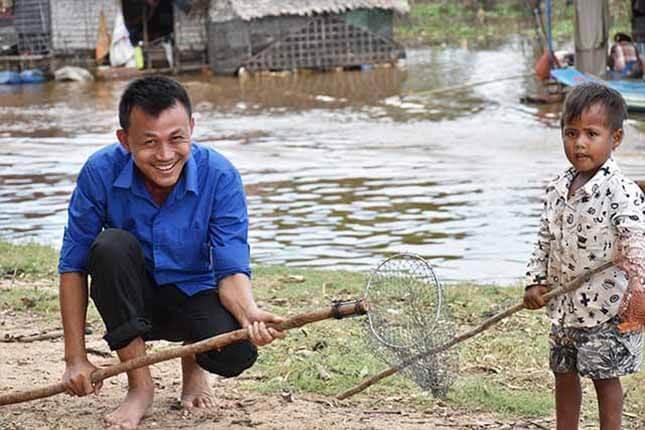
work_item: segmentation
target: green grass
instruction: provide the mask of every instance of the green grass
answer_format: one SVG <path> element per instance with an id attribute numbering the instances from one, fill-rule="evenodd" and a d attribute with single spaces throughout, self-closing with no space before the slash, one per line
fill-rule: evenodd
<path id="1" fill-rule="evenodd" d="M 59 316 L 58 294 L 56 288 L 46 287 L 25 287 L 24 285 L 18 286 L 0 289 L 0 307 L 4 309 L 11 309 L 17 311 L 32 311 L 55 317 Z"/>
<path id="2" fill-rule="evenodd" d="M 468 376 L 459 381 L 451 392 L 451 400 L 465 407 L 473 409 L 483 409 L 493 411 L 503 415 L 512 416 L 542 416 L 549 415 L 553 408 L 553 400 L 550 392 L 545 390 L 538 392 L 510 389 L 492 381 L 486 380 L 482 381 L 480 377 Z"/>
<path id="3" fill-rule="evenodd" d="M 46 246 L 31 243 L 18 245 L 0 241 L 0 277 L 22 277 L 29 276 L 48 277 L 52 276 L 56 273 L 57 253 L 53 248 Z"/>
<path id="4" fill-rule="evenodd" d="M 535 36 L 535 20 L 532 13 L 522 0 L 498 0 L 493 8 L 488 10 L 465 6 L 462 1 L 424 0 L 412 2 L 410 14 L 398 19 L 395 29 L 395 37 L 406 45 L 440 45 L 445 44 L 453 46 L 463 45 L 474 46 L 484 46 L 501 42 L 514 35 Z M 557 1 L 553 3 L 552 30 L 556 46 L 560 43 L 573 40 L 574 30 L 573 20 L 574 14 L 573 7 Z M 619 31 L 631 33 L 631 0 L 610 0 L 610 11 L 612 18 L 610 29 L 610 36 Z"/>
<path id="5" fill-rule="evenodd" d="M 442 401 L 454 407 L 475 411 L 487 411 L 506 416 L 549 416 L 553 415 L 552 378 L 548 366 L 547 320 L 542 312 L 522 311 L 459 346 L 455 358 L 456 381 Z M 287 338 L 262 349 L 257 365 L 247 372 L 241 382 L 248 389 L 266 393 L 314 393 L 331 396 L 350 388 L 367 376 L 375 374 L 388 366 L 372 355 L 365 341 L 364 318 L 352 318 L 339 321 L 331 320 L 308 325 L 290 332 Z M 254 271 L 254 293 L 261 306 L 278 314 L 288 316 L 326 308 L 333 299 L 347 299 L 361 297 L 365 281 L 365 274 L 340 271 L 323 271 L 258 265 Z M 52 274 L 56 263 L 56 253 L 46 247 L 0 244 L 0 268 L 19 268 L 22 277 L 13 275 L 15 269 L 5 270 L 0 283 L 0 308 L 36 312 L 58 318 L 58 304 L 55 278 Z M 460 332 L 473 328 L 486 318 L 518 301 L 522 293 L 520 285 L 504 287 L 486 285 L 456 284 L 447 287 L 447 302 Z M 433 410 L 438 400 L 423 392 L 407 378 L 397 375 L 369 388 L 367 394 L 377 398 L 395 398 L 421 410 Z M 645 393 L 641 388 L 645 382 L 645 375 L 641 374 L 624 377 L 626 412 L 641 417 L 645 416 Z M 593 386 L 585 380 L 583 415 L 592 421 L 597 415 Z M 89 320 L 94 322 L 98 317 L 92 308 Z"/>

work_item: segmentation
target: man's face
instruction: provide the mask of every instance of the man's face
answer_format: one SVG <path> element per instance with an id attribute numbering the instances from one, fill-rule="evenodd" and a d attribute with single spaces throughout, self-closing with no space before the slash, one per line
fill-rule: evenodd
<path id="1" fill-rule="evenodd" d="M 566 155 L 570 162 L 579 173 L 588 178 L 592 177 L 611 155 L 613 149 L 617 148 L 621 144 L 623 133 L 622 129 L 611 131 L 607 123 L 607 117 L 605 109 L 602 105 L 594 104 L 584 111 L 579 119 L 575 119 L 563 126 L 562 133 L 562 138 Z"/>
<path id="2" fill-rule="evenodd" d="M 179 179 L 184 165 L 191 154 L 191 138 L 194 125 L 193 119 L 189 117 L 186 110 L 180 102 L 175 105 L 163 111 L 156 118 L 147 114 L 138 107 L 133 108 L 130 114 L 130 124 L 128 130 L 117 130 L 117 136 L 121 144 L 131 153 L 134 163 L 143 175 L 145 185 L 154 197 L 163 196 L 165 199 Z"/>

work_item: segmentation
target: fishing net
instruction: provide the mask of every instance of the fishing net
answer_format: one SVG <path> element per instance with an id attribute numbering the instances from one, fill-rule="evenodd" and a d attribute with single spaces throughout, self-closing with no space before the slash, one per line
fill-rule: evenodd
<path id="1" fill-rule="evenodd" d="M 368 280 L 366 292 L 369 308 L 368 316 L 366 320 L 367 344 L 374 354 L 391 366 L 396 367 L 413 360 L 411 365 L 406 366 L 404 372 L 423 389 L 431 391 L 436 397 L 443 397 L 454 380 L 456 375 L 457 353 L 455 349 L 428 355 L 414 361 L 412 358 L 441 346 L 454 337 L 455 328 L 444 302 L 443 290 L 431 266 L 420 257 L 406 254 L 402 254 L 387 259 L 377 267 Z"/>
<path id="2" fill-rule="evenodd" d="M 628 284 L 620 307 L 619 314 L 621 321 L 619 328 L 622 332 L 643 330 L 645 326 L 645 241 L 642 236 L 630 235 L 622 235 L 618 244 L 618 253 L 619 257 L 616 262 L 617 266 L 625 272 L 628 278 Z"/>
<path id="3" fill-rule="evenodd" d="M 410 257 L 400 260 L 398 256 L 391 261 L 385 261 L 378 272 L 397 274 L 386 276 L 387 282 L 381 284 L 377 276 L 374 285 L 368 285 L 368 294 L 371 287 L 375 292 L 366 295 L 369 309 L 369 330 L 372 338 L 370 342 L 375 353 L 386 360 L 392 367 L 370 377 L 348 390 L 337 395 L 337 399 L 344 400 L 360 392 L 379 381 L 398 372 L 405 372 L 422 387 L 430 390 L 437 396 L 443 396 L 456 377 L 457 359 L 454 346 L 481 333 L 506 318 L 524 309 L 524 303 L 520 302 L 489 317 L 477 326 L 457 335 L 447 310 L 442 308 L 443 292 L 430 265 L 418 257 Z M 568 283 L 551 290 L 543 296 L 545 301 L 574 290 L 590 280 L 594 275 L 614 266 L 614 262 L 608 261 L 592 269 Z M 425 306 L 403 306 L 395 304 L 397 297 L 406 297 L 392 293 L 391 297 L 382 303 L 376 302 L 372 305 L 372 297 L 378 299 L 382 294 L 388 296 L 388 288 L 382 287 L 399 285 L 399 290 L 407 289 L 412 292 L 404 302 L 421 303 Z M 427 305 L 428 312 L 417 313 Z M 401 311 L 409 308 L 410 315 Z M 399 315 L 407 315 L 400 321 Z M 389 338 L 389 342 L 383 342 L 383 338 Z M 395 267 L 386 270 L 391 265 Z M 382 290 L 376 287 L 380 285 Z"/>

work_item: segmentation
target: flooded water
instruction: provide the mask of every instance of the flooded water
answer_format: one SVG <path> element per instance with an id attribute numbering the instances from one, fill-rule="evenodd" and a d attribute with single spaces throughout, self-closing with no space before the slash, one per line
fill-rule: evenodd
<path id="1" fill-rule="evenodd" d="M 194 101 L 196 116 L 195 140 L 218 149 L 239 167 L 248 190 L 252 255 L 255 262 L 300 266 L 368 270 L 384 257 L 404 250 L 430 259 L 441 279 L 504 282 L 521 277 L 535 237 L 544 183 L 566 165 L 559 137 L 557 106 L 530 106 L 518 102 L 534 85 L 531 76 L 441 93 L 427 93 L 434 89 L 531 73 L 532 62 L 521 41 L 490 50 L 444 49 L 409 50 L 406 67 L 320 74 L 303 74 L 245 79 L 195 76 L 180 77 Z M 88 84 L 62 83 L 0 88 L 0 237 L 11 240 L 33 240 L 59 246 L 66 217 L 66 206 L 78 171 L 88 154 L 114 141 L 117 102 L 126 82 L 104 82 Z M 629 120 L 625 140 L 616 157 L 628 175 L 645 179 L 645 117 Z"/>

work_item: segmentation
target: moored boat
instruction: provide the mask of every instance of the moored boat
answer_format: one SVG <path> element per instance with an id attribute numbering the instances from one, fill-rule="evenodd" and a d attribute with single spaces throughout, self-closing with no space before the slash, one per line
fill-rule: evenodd
<path id="1" fill-rule="evenodd" d="M 551 76 L 560 83 L 566 86 L 574 86 L 581 83 L 591 81 L 600 82 L 618 91 L 624 98 L 629 110 L 645 112 L 645 81 L 639 80 L 610 80 L 606 81 L 583 73 L 572 67 L 568 67 L 551 70 Z"/>

